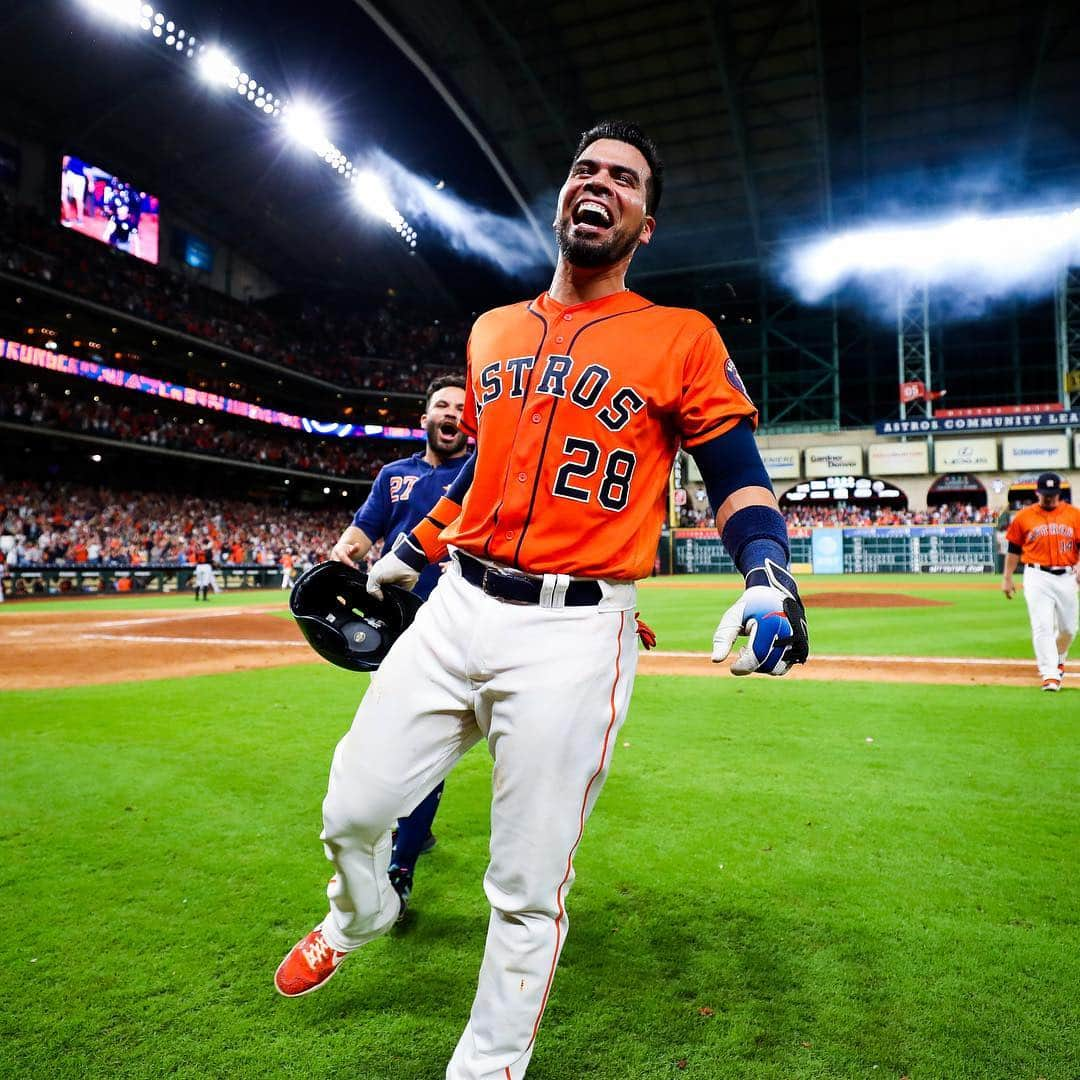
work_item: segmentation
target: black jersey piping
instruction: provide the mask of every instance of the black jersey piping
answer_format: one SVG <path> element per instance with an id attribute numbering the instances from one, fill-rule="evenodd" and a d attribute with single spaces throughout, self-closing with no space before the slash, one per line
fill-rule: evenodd
<path id="1" fill-rule="evenodd" d="M 521 420 L 528 400 L 532 380 L 536 367 L 550 328 L 544 316 L 534 309 L 531 300 L 526 306 L 526 311 L 540 321 L 543 327 L 541 339 L 534 354 L 534 360 L 529 369 L 522 397 L 522 402 L 517 426 L 520 427 Z M 497 529 L 499 514 L 505 502 L 506 488 L 508 482 L 512 459 L 512 455 L 508 453 L 502 488 L 502 496 L 492 515 L 492 522 L 487 539 L 484 544 L 484 555 L 491 558 L 491 545 Z"/>

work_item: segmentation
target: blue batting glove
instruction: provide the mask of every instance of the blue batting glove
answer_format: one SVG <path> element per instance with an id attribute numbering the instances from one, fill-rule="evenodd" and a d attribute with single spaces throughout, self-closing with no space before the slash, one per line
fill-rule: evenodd
<path id="1" fill-rule="evenodd" d="M 793 579 L 789 573 L 777 564 L 767 559 L 763 567 L 754 568 L 746 576 L 746 589 L 740 599 L 725 612 L 713 637 L 712 662 L 719 663 L 726 659 L 739 635 L 747 635 L 748 640 L 730 667 L 734 675 L 745 675 L 757 672 L 779 676 L 785 674 L 795 663 L 805 663 L 810 654 L 805 611 Z"/>

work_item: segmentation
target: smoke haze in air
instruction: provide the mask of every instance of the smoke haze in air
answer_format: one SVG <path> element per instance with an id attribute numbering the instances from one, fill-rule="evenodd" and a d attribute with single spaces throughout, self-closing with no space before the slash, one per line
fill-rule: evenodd
<path id="1" fill-rule="evenodd" d="M 996 303 L 1010 299 L 1034 300 L 1051 295 L 1064 266 L 1080 264 L 1080 192 L 1056 190 L 1033 193 L 1002 167 L 969 170 L 935 189 L 920 175 L 876 192 L 866 202 L 879 208 L 877 214 L 861 214 L 860 223 L 790 243 L 774 268 L 782 282 L 804 303 L 817 304 L 838 294 L 846 306 L 854 306 L 883 321 L 895 321 L 897 299 L 925 283 L 933 294 L 937 319 L 974 318 Z"/>
<path id="2" fill-rule="evenodd" d="M 543 245 L 525 218 L 505 216 L 467 202 L 448 188 L 438 189 L 431 178 L 419 176 L 382 151 L 377 151 L 367 160 L 386 185 L 397 208 L 420 233 L 421 244 L 430 243 L 433 234 L 456 253 L 486 262 L 511 277 L 525 277 L 553 264 L 554 244 L 549 232 L 544 233 L 547 246 Z M 539 219 L 544 229 L 544 217 Z"/>

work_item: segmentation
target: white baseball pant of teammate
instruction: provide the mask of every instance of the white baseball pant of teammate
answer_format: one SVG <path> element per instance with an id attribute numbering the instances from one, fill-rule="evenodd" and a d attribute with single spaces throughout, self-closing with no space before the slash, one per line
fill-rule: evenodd
<path id="1" fill-rule="evenodd" d="M 77 207 L 77 219 L 81 221 L 83 217 L 85 198 L 87 187 L 87 179 L 85 175 L 75 173 L 65 170 L 62 177 L 62 188 L 61 199 L 64 204 L 74 200 Z"/>
<path id="2" fill-rule="evenodd" d="M 212 566 L 206 563 L 198 563 L 195 568 L 194 585 L 195 589 L 204 588 L 212 588 L 216 594 L 217 589 Z"/>
<path id="3" fill-rule="evenodd" d="M 376 673 L 350 730 L 336 747 L 325 801 L 323 843 L 336 871 L 327 890 L 331 910 L 322 925 L 323 936 L 334 949 L 350 950 L 379 936 L 395 922 L 400 904 L 387 876 L 391 822 L 410 813 L 473 744 L 484 738 L 494 761 L 490 858 L 483 885 L 491 908 L 486 947 L 471 1015 L 447 1069 L 446 1080 L 519 1080 L 525 1073 L 567 930 L 566 898 L 574 879 L 573 856 L 605 779 L 618 732 L 628 709 L 637 661 L 633 583 L 602 583 L 603 599 L 594 607 L 560 607 L 569 577 L 548 575 L 542 605 L 508 605 L 465 582 L 453 560 L 436 590 Z M 404 731 L 399 718 L 416 718 Z"/>
<path id="4" fill-rule="evenodd" d="M 1028 565 L 1023 574 L 1023 593 L 1027 605 L 1032 632 L 1033 645 L 1040 676 L 1044 679 L 1059 679 L 1059 662 L 1063 662 L 1077 633 L 1080 622 L 1080 601 L 1078 597 L 1078 577 L 1072 570 L 1062 574 L 1051 574 Z"/>

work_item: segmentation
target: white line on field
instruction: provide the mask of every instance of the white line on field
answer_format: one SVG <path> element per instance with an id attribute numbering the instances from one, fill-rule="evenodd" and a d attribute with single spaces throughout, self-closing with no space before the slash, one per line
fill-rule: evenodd
<path id="1" fill-rule="evenodd" d="M 281 647 L 308 647 L 306 642 L 265 640 L 238 638 L 217 638 L 112 634 L 100 633 L 84 633 L 77 636 L 82 640 L 96 640 L 125 642 L 141 644 L 159 643 L 234 646 Z"/>
<path id="2" fill-rule="evenodd" d="M 932 664 L 966 666 L 1031 666 L 1033 661 L 985 658 L 894 656 L 850 655 L 832 655 L 812 653 L 810 657 L 811 666 L 814 660 L 833 662 L 853 661 L 858 662 L 888 664 Z M 663 651 L 653 650 L 646 655 L 665 658 L 707 658 L 711 655 L 706 652 L 682 651 Z"/>
<path id="3" fill-rule="evenodd" d="M 243 614 L 250 610 L 240 607 L 233 607 L 210 611 L 180 612 L 176 611 L 156 616 L 131 618 L 98 622 L 92 625 L 101 628 L 108 628 L 135 625 L 148 625 L 163 622 L 233 616 Z"/>

